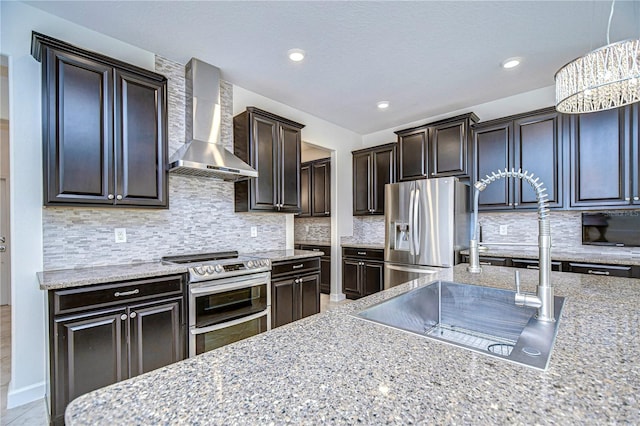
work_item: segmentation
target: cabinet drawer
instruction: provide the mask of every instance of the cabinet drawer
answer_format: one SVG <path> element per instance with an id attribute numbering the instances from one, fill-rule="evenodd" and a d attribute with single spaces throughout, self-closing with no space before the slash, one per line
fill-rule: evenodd
<path id="1" fill-rule="evenodd" d="M 121 304 L 126 302 L 142 300 L 173 295 L 183 295 L 183 275 L 176 275 L 139 280 L 101 285 L 95 285 L 64 290 L 55 290 L 53 296 L 53 311 L 54 315 Z"/>
<path id="2" fill-rule="evenodd" d="M 624 277 L 633 277 L 631 266 L 621 265 L 605 265 L 595 264 L 573 263 L 569 263 L 569 271 L 572 272 L 585 274 Z"/>
<path id="3" fill-rule="evenodd" d="M 308 258 L 295 261 L 279 262 L 272 264 L 272 271 L 271 273 L 272 279 L 291 274 L 296 274 L 305 273 L 309 271 L 320 270 L 320 261 L 319 256 L 315 258 Z"/>
<path id="4" fill-rule="evenodd" d="M 384 250 L 378 249 L 367 249 L 361 248 L 343 247 L 343 257 L 350 257 L 361 258 L 371 260 L 377 260 L 384 261 Z"/>
<path id="5" fill-rule="evenodd" d="M 512 266 L 518 268 L 535 269 L 539 269 L 539 261 L 531 259 L 512 259 Z M 551 261 L 551 271 L 562 271 L 562 262 L 558 261 Z"/>

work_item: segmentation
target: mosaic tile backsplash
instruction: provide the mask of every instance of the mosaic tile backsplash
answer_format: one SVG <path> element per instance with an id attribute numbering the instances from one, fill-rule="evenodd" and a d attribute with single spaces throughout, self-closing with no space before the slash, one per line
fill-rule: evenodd
<path id="1" fill-rule="evenodd" d="M 597 256 L 598 254 L 617 255 L 624 257 L 638 255 L 640 248 L 624 247 L 609 247 L 582 245 L 581 224 L 581 211 L 552 211 L 550 214 L 552 249 L 565 252 L 573 252 Z M 537 212 L 502 213 L 479 213 L 479 222 L 483 232 L 483 241 L 487 242 L 510 243 L 528 243 L 537 244 L 538 229 Z M 384 244 L 384 216 L 372 216 L 370 217 L 354 217 L 353 228 L 353 237 L 342 239 L 341 243 Z M 508 235 L 504 236 L 499 233 L 500 225 L 507 225 L 507 231 Z M 510 249 L 507 245 L 504 249 Z"/>
<path id="2" fill-rule="evenodd" d="M 307 241 L 330 242 L 331 238 L 331 217 L 312 217 L 308 218 L 294 218 L 294 237 L 295 241 Z"/>
<path id="3" fill-rule="evenodd" d="M 159 260 L 162 256 L 195 252 L 230 250 L 245 252 L 284 249 L 286 244 L 286 220 L 284 215 L 263 213 L 234 213 L 234 184 L 220 180 L 170 174 L 169 185 L 170 209 L 166 210 L 49 207 L 43 209 L 43 235 L 44 269 L 51 270 L 117 264 L 125 264 Z M 184 119 L 185 98 L 184 65 L 156 56 L 156 71 L 168 77 L 169 129 L 169 151 L 170 155 L 185 142 Z M 232 118 L 233 86 L 224 80 L 221 84 L 221 102 L 222 116 L 221 143 L 232 150 L 233 143 Z M 114 243 L 114 228 L 126 228 L 127 243 Z M 256 238 L 250 238 L 250 226 L 257 227 L 258 234 Z"/>

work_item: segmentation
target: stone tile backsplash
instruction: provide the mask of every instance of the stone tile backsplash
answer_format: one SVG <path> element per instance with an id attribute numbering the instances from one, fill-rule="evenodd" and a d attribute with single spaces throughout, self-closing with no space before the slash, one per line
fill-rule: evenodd
<path id="1" fill-rule="evenodd" d="M 234 185 L 220 180 L 170 174 L 169 184 L 170 208 L 165 210 L 53 207 L 43 208 L 43 237 L 44 269 L 49 270 L 154 261 L 165 255 L 210 251 L 235 250 L 243 252 L 285 249 L 286 239 L 286 220 L 283 214 L 234 213 Z M 168 77 L 169 131 L 169 151 L 170 155 L 185 142 L 184 119 L 185 98 L 184 65 L 156 56 L 156 71 Z M 221 81 L 221 102 L 222 116 L 221 143 L 230 149 L 233 145 L 232 114 L 233 88 L 231 84 Z M 114 228 L 126 228 L 127 243 L 114 243 Z M 250 238 L 250 226 L 257 226 L 258 238 Z"/>
<path id="2" fill-rule="evenodd" d="M 385 240 L 385 227 L 384 216 L 353 216 L 353 237 L 341 237 L 341 243 L 370 244 L 384 246 Z"/>
<path id="3" fill-rule="evenodd" d="M 295 241 L 309 241 L 330 242 L 331 238 L 331 217 L 321 217 L 297 218 L 294 219 L 294 237 Z"/>

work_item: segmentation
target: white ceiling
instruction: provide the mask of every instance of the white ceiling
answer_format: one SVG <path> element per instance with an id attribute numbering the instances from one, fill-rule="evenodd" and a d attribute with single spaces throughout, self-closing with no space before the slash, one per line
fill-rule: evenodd
<path id="1" fill-rule="evenodd" d="M 361 134 L 365 134 L 543 87 L 552 85 L 554 73 L 567 62 L 606 43 L 607 22 L 611 3 L 607 1 L 482 1 L 360 2 L 352 1 L 294 2 L 134 1 L 47 1 L 27 3 L 50 13 L 181 63 L 195 57 L 220 67 L 225 80 Z M 611 41 L 640 37 L 640 0 L 616 2 L 611 31 Z M 305 49 L 308 57 L 301 63 L 291 63 L 285 53 L 292 48 Z M 512 70 L 502 70 L 499 63 L 512 56 L 523 57 L 522 66 Z M 386 111 L 376 110 L 378 100 L 389 100 L 392 106 Z"/>

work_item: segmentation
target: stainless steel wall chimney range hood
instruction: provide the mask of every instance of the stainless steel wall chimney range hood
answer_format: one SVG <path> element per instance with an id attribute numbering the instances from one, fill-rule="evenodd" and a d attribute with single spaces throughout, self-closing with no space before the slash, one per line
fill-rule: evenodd
<path id="1" fill-rule="evenodd" d="M 221 120 L 220 91 L 220 69 L 197 59 L 193 57 L 186 66 L 186 106 L 185 111 L 186 143 L 172 155 L 169 161 L 169 171 L 175 173 L 196 176 L 220 178 L 229 181 L 237 181 L 259 176 L 258 172 L 225 148 L 219 143 Z"/>

